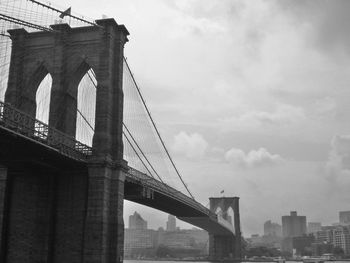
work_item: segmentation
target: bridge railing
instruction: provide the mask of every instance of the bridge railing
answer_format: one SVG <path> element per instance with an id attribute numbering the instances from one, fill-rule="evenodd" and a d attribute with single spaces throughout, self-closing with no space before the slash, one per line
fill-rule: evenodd
<path id="1" fill-rule="evenodd" d="M 217 219 L 217 215 L 196 201 L 179 191 L 162 182 L 159 181 L 146 174 L 135 169 L 131 167 L 129 167 L 128 174 L 132 179 L 140 182 L 140 184 L 145 185 L 145 186 L 178 200 L 200 211 L 213 219 Z"/>
<path id="2" fill-rule="evenodd" d="M 56 129 L 50 127 L 46 124 L 17 109 L 13 106 L 0 101 L 0 126 L 13 132 L 21 135 L 27 138 L 46 145 L 59 151 L 60 153 L 72 158 L 80 160 L 86 160 L 92 153 L 92 148 L 76 140 L 72 137 Z"/>

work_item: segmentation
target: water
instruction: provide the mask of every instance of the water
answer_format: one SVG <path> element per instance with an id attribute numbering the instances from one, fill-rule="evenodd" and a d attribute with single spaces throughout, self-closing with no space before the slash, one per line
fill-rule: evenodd
<path id="1" fill-rule="evenodd" d="M 124 260 L 125 263 L 156 263 L 160 262 L 165 263 L 186 263 L 190 262 L 197 263 L 195 262 L 202 263 L 213 263 L 209 261 L 190 261 L 172 260 L 167 261 L 165 260 Z M 350 258 L 349 260 L 333 261 L 325 261 L 325 263 L 329 262 L 330 263 L 350 263 Z M 286 261 L 286 263 L 292 263 L 301 262 L 303 261 Z M 277 262 L 270 261 L 262 262 L 265 263 L 275 263 Z M 240 263 L 250 263 L 252 262 L 243 261 Z M 224 261 L 227 262 L 229 261 Z"/>

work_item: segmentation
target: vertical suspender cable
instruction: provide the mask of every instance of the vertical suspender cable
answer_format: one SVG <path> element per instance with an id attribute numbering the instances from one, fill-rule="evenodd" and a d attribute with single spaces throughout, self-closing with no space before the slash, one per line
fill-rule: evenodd
<path id="1" fill-rule="evenodd" d="M 189 194 L 192 198 L 193 199 L 195 199 L 191 192 L 189 190 L 187 186 L 183 180 L 175 164 L 168 151 L 162 138 L 161 137 L 159 132 L 145 102 L 139 88 L 133 75 L 127 62 L 125 58 L 124 59 L 125 63 L 129 71 L 136 88 L 139 95 L 150 119 L 153 126 L 156 132 L 165 151 L 172 165 L 181 181 Z"/>

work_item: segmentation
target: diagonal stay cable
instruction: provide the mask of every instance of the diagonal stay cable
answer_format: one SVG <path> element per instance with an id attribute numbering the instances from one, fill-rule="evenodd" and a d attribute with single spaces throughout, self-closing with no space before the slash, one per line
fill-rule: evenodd
<path id="1" fill-rule="evenodd" d="M 138 153 L 125 133 L 123 130 L 123 132 L 124 136 L 135 153 L 146 169 L 149 173 L 152 178 L 155 179 L 151 172 L 148 168 L 147 166 L 139 155 Z"/>
<path id="2" fill-rule="evenodd" d="M 130 131 L 123 121 L 123 126 L 131 138 L 133 142 L 146 161 L 149 166 L 159 179 L 162 183 L 166 185 L 155 169 L 154 167 L 146 156 L 145 154 L 139 145 Z M 132 148 L 135 152 L 138 157 L 143 164 L 144 166 L 145 164 L 141 157 L 136 150 L 123 130 L 123 133 L 125 137 L 128 141 Z M 90 71 L 88 71 L 87 74 L 90 80 L 93 84 L 96 89 L 97 87 L 97 86 L 93 79 L 90 75 Z M 85 120 L 92 130 L 94 130 L 92 127 L 92 126 L 88 121 L 82 114 L 80 111 L 78 111 L 84 120 Z M 147 167 L 146 168 L 152 177 L 154 178 L 152 174 Z M 92 71 L 93 76 L 96 78 L 95 73 Z"/>
<path id="3" fill-rule="evenodd" d="M 20 19 L 5 15 L 0 13 L 0 19 L 2 19 L 9 22 L 15 23 L 20 25 L 27 26 L 32 28 L 41 30 L 46 31 L 53 31 L 52 29 L 35 24 L 25 21 Z"/>
<path id="4" fill-rule="evenodd" d="M 124 136 L 141 162 L 142 162 L 143 165 L 147 170 L 152 178 L 155 179 L 152 173 L 144 162 L 143 160 L 133 145 L 124 131 L 123 132 Z M 144 156 L 144 154 L 140 148 L 139 147 L 135 140 L 132 136 L 128 130 L 129 135 L 135 143 L 138 148 L 148 163 L 152 168 L 157 175 L 159 178 L 159 176 L 153 168 L 153 166 L 149 163 L 148 159 Z M 93 132 L 94 130 L 94 129 L 90 123 L 78 108 L 77 111 L 79 114 L 91 129 Z M 126 129 L 127 129 L 124 123 L 123 124 Z M 161 178 L 160 179 L 161 181 Z"/>
<path id="5" fill-rule="evenodd" d="M 147 113 L 156 132 L 165 151 L 171 163 L 182 183 L 191 197 L 193 198 L 191 199 L 195 199 L 191 192 L 189 190 L 183 179 L 180 174 L 173 160 L 168 151 L 162 138 L 161 137 L 159 132 L 152 117 L 148 108 L 142 95 L 140 90 L 132 73 L 126 59 L 124 58 L 125 63 L 129 71 L 136 88 L 139 95 L 145 108 Z"/>
<path id="6" fill-rule="evenodd" d="M 6 37 L 11 38 L 11 36 L 3 33 L 0 33 L 0 36 L 2 36 Z"/>
<path id="7" fill-rule="evenodd" d="M 79 114 L 91 129 L 93 132 L 94 130 L 94 129 L 90 123 L 78 108 L 77 107 L 77 111 Z"/>
<path id="8" fill-rule="evenodd" d="M 124 136 L 133 150 L 148 172 L 150 176 L 154 179 L 155 179 L 152 173 L 144 162 L 143 160 L 131 142 L 124 131 L 123 132 Z M 93 132 L 94 130 L 94 128 L 92 126 L 79 109 L 77 109 L 77 111 L 79 114 L 91 129 Z M 142 155 L 144 155 L 144 153 L 139 149 Z M 134 139 L 130 133 L 130 135 L 131 137 L 134 142 Z M 145 158 L 148 163 L 149 163 L 148 159 L 146 158 Z M 137 146 L 139 148 L 139 146 L 135 143 Z M 154 168 L 151 165 L 152 169 Z M 127 127 L 124 125 L 123 123 L 124 127 Z M 158 174 L 157 175 L 159 178 Z"/>
<path id="9" fill-rule="evenodd" d="M 139 145 L 136 141 L 134 137 L 131 133 L 130 131 L 125 124 L 124 122 L 123 124 L 124 128 L 125 128 L 129 135 L 132 139 L 134 143 L 137 147 L 139 151 L 140 151 L 142 155 L 145 159 L 153 171 L 157 176 L 162 183 L 165 184 L 165 183 L 159 175 L 157 171 L 156 171 L 154 167 L 150 162 L 142 150 Z"/>

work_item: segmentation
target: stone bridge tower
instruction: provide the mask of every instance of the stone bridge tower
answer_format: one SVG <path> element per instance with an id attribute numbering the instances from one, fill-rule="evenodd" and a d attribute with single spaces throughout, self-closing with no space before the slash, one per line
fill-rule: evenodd
<path id="1" fill-rule="evenodd" d="M 239 203 L 239 197 L 213 197 L 209 198 L 210 202 L 210 210 L 215 213 L 219 207 L 222 212 L 222 217 L 226 220 L 228 220 L 228 211 L 230 207 L 233 211 L 234 215 L 233 222 L 235 234 L 231 236 L 224 236 L 209 234 L 209 257 L 212 259 L 221 259 L 228 258 L 241 259 L 241 233 L 240 226 Z"/>
<path id="2" fill-rule="evenodd" d="M 122 80 L 123 76 L 123 50 L 129 33 L 123 25 L 119 25 L 112 19 L 96 20 L 96 26 L 73 28 L 66 24 L 51 25 L 53 32 L 35 32 L 29 33 L 23 29 L 8 30 L 12 40 L 12 50 L 8 86 L 5 96 L 5 102 L 35 118 L 36 108 L 35 96 L 40 83 L 47 73 L 51 73 L 52 81 L 49 115 L 49 125 L 71 136 L 75 137 L 77 106 L 77 91 L 80 80 L 90 68 L 95 72 L 97 81 L 96 100 L 95 129 L 93 140 L 93 154 L 86 164 L 76 163 L 63 157 L 49 159 L 52 153 L 42 153 L 39 148 L 31 149 L 33 154 L 23 154 L 30 149 L 9 148 L 6 154 L 0 153 L 0 261 L 5 263 L 26 262 L 113 263 L 122 261 L 124 236 L 123 207 L 125 173 L 127 165 L 123 158 L 122 128 L 123 106 Z"/>

